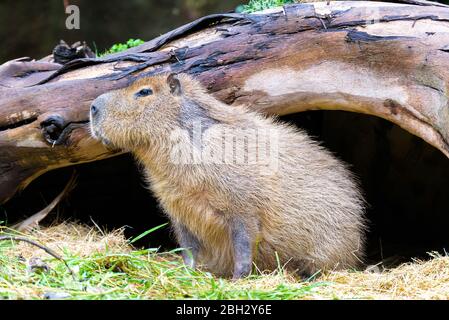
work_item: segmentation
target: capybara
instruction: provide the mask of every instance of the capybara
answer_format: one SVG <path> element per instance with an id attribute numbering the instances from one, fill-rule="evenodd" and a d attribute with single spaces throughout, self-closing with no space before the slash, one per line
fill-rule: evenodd
<path id="1" fill-rule="evenodd" d="M 170 219 L 177 239 L 183 250 L 184 263 L 192 267 L 201 266 L 218 275 L 239 278 L 250 274 L 253 265 L 263 272 L 282 267 L 303 274 L 312 274 L 320 270 L 338 269 L 355 267 L 363 260 L 365 227 L 364 208 L 365 203 L 355 179 L 345 164 L 299 129 L 276 118 L 250 110 L 249 106 L 231 106 L 221 102 L 208 93 L 198 81 L 185 74 L 163 74 L 137 80 L 128 87 L 101 95 L 92 103 L 90 112 L 92 136 L 110 146 L 132 152 L 144 169 L 149 186 Z"/>

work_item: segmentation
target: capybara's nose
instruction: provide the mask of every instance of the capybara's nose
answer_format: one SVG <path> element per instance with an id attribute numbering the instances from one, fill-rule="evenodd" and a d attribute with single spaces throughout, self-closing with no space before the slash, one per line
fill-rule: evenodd
<path id="1" fill-rule="evenodd" d="M 97 106 L 93 104 L 90 109 L 91 114 L 92 116 L 96 116 L 98 114 L 99 110 L 98 106 Z"/>

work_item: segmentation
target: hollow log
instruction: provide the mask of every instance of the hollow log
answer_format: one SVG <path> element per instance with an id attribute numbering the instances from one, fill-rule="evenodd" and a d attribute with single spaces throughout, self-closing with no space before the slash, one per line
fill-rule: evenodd
<path id="1" fill-rule="evenodd" d="M 261 112 L 281 115 L 309 110 L 342 110 L 370 114 L 389 120 L 424 140 L 449 156 L 449 6 L 416 1 L 417 5 L 377 2 L 341 2 L 297 4 L 254 14 L 220 14 L 204 17 L 132 49 L 100 58 L 81 58 L 62 65 L 45 61 L 14 60 L 0 66 L 0 203 L 4 202 L 40 175 L 52 169 L 108 158 L 116 154 L 89 137 L 88 111 L 91 101 L 104 92 L 126 86 L 138 78 L 165 72 L 186 72 L 199 79 L 214 96 L 231 105 L 245 104 Z"/>

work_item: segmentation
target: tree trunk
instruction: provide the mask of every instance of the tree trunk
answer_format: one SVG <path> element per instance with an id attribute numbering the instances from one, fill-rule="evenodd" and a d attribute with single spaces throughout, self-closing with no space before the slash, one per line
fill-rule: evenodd
<path id="1" fill-rule="evenodd" d="M 89 137 L 88 110 L 92 100 L 104 92 L 126 86 L 140 76 L 149 76 L 163 72 L 186 72 L 198 78 L 216 97 L 229 104 L 246 104 L 259 111 L 279 115 L 317 109 L 344 110 L 374 115 L 389 120 L 423 139 L 449 157 L 449 7 L 441 5 L 411 5 L 357 1 L 290 5 L 280 9 L 250 15 L 222 14 L 208 16 L 181 27 L 142 45 L 124 52 L 96 59 L 88 58 L 71 61 L 64 65 L 40 61 L 32 62 L 19 59 L 0 66 L 0 203 L 4 202 L 14 194 L 44 172 L 66 166 L 103 159 L 116 155 Z"/>

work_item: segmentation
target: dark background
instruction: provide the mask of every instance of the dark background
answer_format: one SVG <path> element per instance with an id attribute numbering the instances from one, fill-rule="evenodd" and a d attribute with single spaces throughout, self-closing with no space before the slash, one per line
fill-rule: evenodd
<path id="1" fill-rule="evenodd" d="M 231 11 L 246 0 L 115 0 L 102 0 L 98 1 L 86 0 L 41 0 L 37 1 L 27 0 L 0 0 L 0 37 L 1 41 L 0 58 L 0 63 L 15 58 L 26 56 L 39 59 L 50 54 L 60 39 L 64 39 L 68 44 L 84 40 L 93 49 L 97 48 L 99 52 L 103 52 L 115 43 L 125 42 L 130 38 L 148 41 L 181 25 L 208 14 Z M 80 8 L 81 25 L 79 30 L 68 30 L 65 26 L 65 21 L 68 16 L 65 12 L 64 2 L 76 5 Z"/>
<path id="2" fill-rule="evenodd" d="M 414 257 L 427 257 L 426 251 L 437 250 L 442 252 L 449 247 L 449 160 L 436 149 L 387 121 L 370 116 L 337 111 L 311 111 L 282 118 L 305 129 L 341 158 L 350 164 L 360 180 L 370 206 L 366 212 L 371 225 L 368 237 L 368 260 L 374 262 L 390 257 L 386 262 L 398 262 Z M 27 56 L 38 59 L 51 53 L 54 46 L 62 39 L 70 43 L 83 40 L 101 53 L 115 43 L 124 42 L 131 37 L 149 40 L 174 28 L 206 14 L 233 10 L 244 1 L 186 0 L 152 1 L 148 0 L 104 1 L 70 0 L 69 3 L 79 5 L 81 13 L 81 30 L 66 30 L 65 23 L 66 16 L 62 0 L 34 1 L 25 0 L 13 1 L 0 0 L 0 38 L 2 42 L 0 53 L 0 63 L 10 59 Z M 130 155 L 123 155 L 116 158 L 54 171 L 44 175 L 31 184 L 28 188 L 0 208 L 0 221 L 16 222 L 42 209 L 61 191 L 75 167 L 78 174 L 78 186 L 58 207 L 57 211 L 45 220 L 50 224 L 57 216 L 60 220 L 75 219 L 90 224 L 94 221 L 104 228 L 111 229 L 126 226 L 126 235 L 131 237 L 167 221 L 154 199 L 145 188 L 140 172 Z M 166 227 L 140 242 L 144 246 L 171 248 L 175 246 Z"/>

